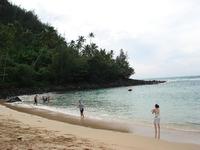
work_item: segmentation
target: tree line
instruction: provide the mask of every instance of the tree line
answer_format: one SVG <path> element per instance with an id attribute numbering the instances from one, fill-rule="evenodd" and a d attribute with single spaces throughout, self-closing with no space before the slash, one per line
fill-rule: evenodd
<path id="1" fill-rule="evenodd" d="M 89 39 L 87 39 L 83 36 L 79 36 L 76 40 L 71 40 L 70 42 L 66 42 L 64 38 L 49 24 L 42 23 L 32 11 L 28 11 L 12 4 L 6 0 L 1 0 L 0 3 L 0 84 L 4 86 L 5 85 L 20 87 L 43 86 L 55 84 L 56 85 L 64 85 L 70 83 L 78 83 L 82 82 L 93 83 L 102 83 L 112 82 L 118 80 L 128 79 L 134 73 L 134 69 L 130 67 L 127 59 L 127 55 L 121 48 L 119 55 L 114 58 L 113 50 L 109 51 L 101 48 L 91 40 L 95 37 L 93 33 L 89 33 Z"/>

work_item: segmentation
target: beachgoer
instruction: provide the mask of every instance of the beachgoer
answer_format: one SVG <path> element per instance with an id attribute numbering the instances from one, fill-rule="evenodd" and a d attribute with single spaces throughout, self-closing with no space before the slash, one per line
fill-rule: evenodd
<path id="1" fill-rule="evenodd" d="M 79 101 L 79 105 L 78 106 L 80 110 L 81 119 L 82 118 L 84 118 L 84 112 L 83 114 L 84 110 L 84 106 L 81 101 L 80 99 Z"/>
<path id="2" fill-rule="evenodd" d="M 154 122 L 152 123 L 154 123 L 155 133 L 155 140 L 156 138 L 160 139 L 160 112 L 159 105 L 157 104 L 155 104 L 155 108 L 153 109 L 152 110 L 152 114 L 155 114 L 154 118 Z"/>
<path id="3" fill-rule="evenodd" d="M 43 103 L 45 103 L 45 96 L 42 96 Z"/>
<path id="4" fill-rule="evenodd" d="M 37 105 L 38 101 L 38 95 L 35 95 L 34 100 L 34 104 Z"/>
<path id="5" fill-rule="evenodd" d="M 50 100 L 50 96 L 47 96 L 47 101 L 49 104 Z"/>
<path id="6" fill-rule="evenodd" d="M 47 103 L 48 105 L 50 97 L 48 96 L 49 97 L 45 96 L 42 96 L 43 103 Z"/>

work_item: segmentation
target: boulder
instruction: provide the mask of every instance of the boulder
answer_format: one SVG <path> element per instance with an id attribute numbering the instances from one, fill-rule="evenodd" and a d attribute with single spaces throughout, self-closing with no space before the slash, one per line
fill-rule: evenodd
<path id="1" fill-rule="evenodd" d="M 17 97 L 12 97 L 7 100 L 6 102 L 12 103 L 15 102 L 21 102 L 22 101 L 19 97 L 15 96 Z"/>

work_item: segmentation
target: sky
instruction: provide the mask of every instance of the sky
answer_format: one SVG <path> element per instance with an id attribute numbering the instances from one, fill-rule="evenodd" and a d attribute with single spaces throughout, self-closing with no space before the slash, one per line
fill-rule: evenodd
<path id="1" fill-rule="evenodd" d="M 119 50 L 122 49 L 127 52 L 130 65 L 135 69 L 135 73 L 131 78 L 145 78 L 168 77 L 177 76 L 200 75 L 200 4 L 200 0 L 9 0 L 10 2 L 28 10 L 34 11 L 42 22 L 47 23 L 55 27 L 60 34 L 68 41 L 76 39 L 81 35 L 87 37 L 90 32 L 94 32 L 95 38 L 92 40 L 97 43 L 100 47 L 109 50 L 114 50 L 116 56 L 119 54 Z"/>

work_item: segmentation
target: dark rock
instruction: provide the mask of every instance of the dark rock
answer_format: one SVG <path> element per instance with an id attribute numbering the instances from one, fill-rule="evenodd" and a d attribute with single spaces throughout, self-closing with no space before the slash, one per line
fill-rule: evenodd
<path id="1" fill-rule="evenodd" d="M 6 102 L 12 103 L 13 102 L 21 102 L 22 100 L 18 97 L 13 97 L 9 98 Z"/>

